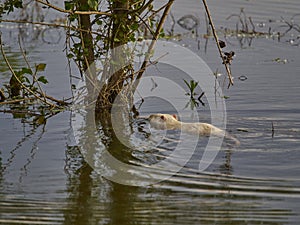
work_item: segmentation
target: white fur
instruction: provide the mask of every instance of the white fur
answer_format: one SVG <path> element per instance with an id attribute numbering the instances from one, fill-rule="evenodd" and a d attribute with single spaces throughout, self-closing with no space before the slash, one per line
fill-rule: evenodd
<path id="1" fill-rule="evenodd" d="M 197 134 L 203 136 L 208 136 L 212 135 L 220 137 L 225 137 L 231 139 L 235 141 L 237 145 L 239 145 L 239 141 L 235 138 L 233 137 L 223 130 L 216 127 L 210 124 L 206 123 L 187 123 L 179 121 L 176 115 L 164 114 L 153 114 L 148 117 L 151 126 L 157 129 L 166 130 L 181 130 L 187 133 L 193 134 Z"/>

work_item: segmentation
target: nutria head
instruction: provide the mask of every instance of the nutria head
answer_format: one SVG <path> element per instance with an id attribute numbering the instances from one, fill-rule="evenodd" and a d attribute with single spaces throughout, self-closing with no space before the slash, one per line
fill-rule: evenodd
<path id="1" fill-rule="evenodd" d="M 177 128 L 178 124 L 180 123 L 176 115 L 164 114 L 151 114 L 148 119 L 150 123 L 151 126 L 157 129 L 173 129 Z"/>

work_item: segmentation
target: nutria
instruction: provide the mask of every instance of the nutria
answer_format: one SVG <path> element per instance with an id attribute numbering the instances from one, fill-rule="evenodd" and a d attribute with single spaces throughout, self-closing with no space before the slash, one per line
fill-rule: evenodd
<path id="1" fill-rule="evenodd" d="M 239 140 L 232 136 L 228 133 L 227 132 L 212 125 L 207 123 L 202 123 L 198 122 L 194 123 L 187 123 L 179 121 L 177 116 L 176 115 L 164 114 L 152 114 L 147 118 L 151 126 L 157 129 L 164 130 L 180 130 L 187 133 L 192 134 L 197 134 L 203 136 L 209 136 L 211 135 L 219 137 L 224 137 L 229 139 L 235 142 L 236 146 L 240 144 Z"/>

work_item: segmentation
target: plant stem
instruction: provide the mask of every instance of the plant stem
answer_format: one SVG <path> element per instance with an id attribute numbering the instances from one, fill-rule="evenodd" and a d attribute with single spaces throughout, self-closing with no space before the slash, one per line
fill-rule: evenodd
<path id="1" fill-rule="evenodd" d="M 209 23 L 212 29 L 213 35 L 215 39 L 216 44 L 218 48 L 220 56 L 221 57 L 226 69 L 229 81 L 228 89 L 231 86 L 229 85 L 233 85 L 233 80 L 232 76 L 231 71 L 224 57 L 220 46 L 219 41 L 214 24 L 213 23 L 212 19 L 208 6 L 206 2 L 206 0 L 202 0 L 203 3 L 209 20 Z"/>
<path id="2" fill-rule="evenodd" d="M 47 101 L 46 99 L 42 98 L 39 96 L 29 88 L 23 84 L 16 74 L 15 73 L 11 65 L 8 60 L 4 51 L 2 42 L 1 33 L 0 36 L 0 47 L 1 53 L 5 62 L 12 74 L 16 80 L 22 87 L 23 88 L 34 96 L 41 101 L 48 105 L 52 108 L 58 107 L 58 106 Z M 36 91 L 38 93 L 43 96 L 50 99 L 49 97 L 50 96 L 45 95 L 45 93 Z M 54 101 L 54 98 L 53 98 L 50 100 Z M 59 99 L 58 101 L 60 101 Z"/>
<path id="3" fill-rule="evenodd" d="M 45 2 L 41 0 L 34 0 L 37 2 L 47 6 L 57 11 L 64 13 L 72 14 L 85 15 L 100 15 L 111 16 L 112 14 L 107 12 L 91 11 L 77 11 L 65 10 L 54 5 L 47 2 Z"/>
<path id="4" fill-rule="evenodd" d="M 165 7 L 165 9 L 158 25 L 154 36 L 151 42 L 147 52 L 145 56 L 145 58 L 139 71 L 136 78 L 134 84 L 133 82 L 133 87 L 132 89 L 134 93 L 139 83 L 139 81 L 147 67 L 150 56 L 153 49 L 156 43 L 160 33 L 163 27 L 163 25 L 170 11 L 171 7 L 175 0 L 169 0 L 169 1 Z"/>

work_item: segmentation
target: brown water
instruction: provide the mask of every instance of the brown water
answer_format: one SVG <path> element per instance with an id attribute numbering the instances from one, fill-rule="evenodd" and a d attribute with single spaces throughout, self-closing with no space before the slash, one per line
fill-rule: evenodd
<path id="1" fill-rule="evenodd" d="M 24 118 L 18 118 L 9 113 L 0 113 L 0 155 L 1 159 L 0 182 L 0 223 L 5 224 L 297 224 L 300 220 L 300 100 L 299 88 L 300 82 L 299 50 L 300 32 L 293 29 L 279 39 L 276 35 L 256 37 L 226 36 L 227 48 L 236 52 L 232 67 L 236 84 L 223 94 L 230 97 L 226 100 L 228 130 L 240 139 L 241 146 L 233 148 L 223 147 L 212 164 L 206 171 L 199 173 L 197 169 L 201 152 L 196 152 L 185 168 L 168 180 L 151 186 L 137 187 L 121 185 L 110 181 L 101 176 L 85 162 L 78 148 L 72 139 L 71 113 L 67 111 L 56 115 L 48 119 L 46 124 L 35 127 Z M 258 31 L 267 32 L 271 26 L 271 31 L 284 33 L 288 29 L 284 20 L 300 25 L 300 5 L 297 0 L 281 1 L 270 0 L 256 1 L 225 0 L 208 2 L 216 25 L 236 30 L 237 17 L 226 20 L 230 14 L 239 14 L 241 7 L 251 17 Z M 47 62 L 46 74 L 49 81 L 46 93 L 59 97 L 70 97 L 69 82 L 64 54 L 61 50 L 64 45 L 47 44 L 39 39 L 35 40 L 29 35 L 27 44 L 32 62 Z M 206 39 L 188 34 L 179 43 L 199 54 L 212 69 L 224 73 L 213 40 L 208 41 L 205 54 Z M 194 15 L 200 19 L 199 36 L 206 32 L 204 16 L 196 16 L 202 11 L 200 1 L 178 1 L 172 11 L 175 18 L 180 18 L 185 15 Z M 138 151 L 132 152 L 131 162 L 142 165 L 152 162 L 154 155 L 162 156 L 173 150 L 174 143 L 161 143 L 165 151 L 159 152 L 148 152 Z M 141 113 L 145 115 L 154 112 L 173 113 L 173 108 L 156 99 L 149 99 L 142 105 Z M 6 44 L 16 43 L 18 30 L 14 28 L 0 27 Z M 156 73 L 180 76 L 180 71 L 159 64 Z M 16 66 L 23 65 L 16 46 L 8 54 Z M 209 121 L 209 110 L 206 106 L 197 108 L 204 121 Z M 8 73 L 1 62 L 1 80 L 8 80 Z M 175 33 L 189 32 L 176 24 Z M 183 95 L 175 98 L 185 104 L 188 97 Z M 137 121 L 135 125 L 147 130 L 147 124 Z M 135 135 L 136 141 L 143 141 L 144 135 Z M 116 147 L 119 151 L 128 153 L 127 149 Z M 246 76 L 248 80 L 240 81 L 239 76 Z M 174 132 L 169 135 L 176 138 L 178 134 Z M 272 121 L 274 126 L 274 137 L 272 137 Z"/>

